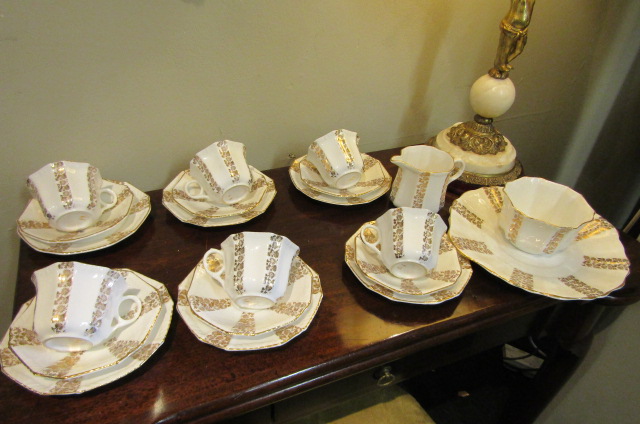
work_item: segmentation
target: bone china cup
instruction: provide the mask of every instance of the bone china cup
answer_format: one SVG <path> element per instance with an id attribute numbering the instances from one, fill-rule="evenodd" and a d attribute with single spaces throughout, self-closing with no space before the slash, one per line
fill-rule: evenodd
<path id="1" fill-rule="evenodd" d="M 64 161 L 59 161 L 46 165 L 28 177 L 27 184 L 33 198 L 38 201 L 43 212 L 52 227 L 60 231 L 69 232 L 79 231 L 88 228 L 97 222 L 103 212 L 116 204 L 117 198 L 109 183 L 103 182 L 99 170 L 95 167 L 87 163 Z"/>
<path id="2" fill-rule="evenodd" d="M 594 219 L 595 213 L 586 200 L 578 193 L 563 185 L 540 178 L 524 177 L 506 184 L 504 189 L 505 197 L 502 209 L 499 214 L 499 224 L 505 236 L 514 246 L 523 251 L 531 254 L 550 255 L 560 252 L 568 247 L 573 241 L 580 230 L 588 223 Z"/>
<path id="3" fill-rule="evenodd" d="M 359 139 L 357 133 L 347 130 L 342 129 L 333 131 L 315 140 L 308 148 L 307 159 L 318 171 L 325 182 L 331 187 L 341 189 L 346 189 L 353 186 L 358 183 L 362 176 L 364 164 L 358 146 Z"/>
<path id="4" fill-rule="evenodd" d="M 279 298 L 283 296 L 287 288 L 292 262 L 299 252 L 299 247 L 286 237 L 272 233 L 264 232 L 244 232 L 230 235 L 221 245 L 221 250 L 215 249 L 208 250 L 204 256 L 203 261 L 206 271 L 217 283 L 221 284 L 233 302 L 241 308 L 254 309 L 265 309 L 274 305 Z"/>
<path id="5" fill-rule="evenodd" d="M 437 264 L 441 239 L 448 227 L 438 214 L 427 209 L 402 207 L 402 208 L 391 209 L 377 219 L 375 224 L 364 224 L 361 234 L 361 239 L 379 258 L 392 274 L 399 278 L 410 279 L 418 278 L 428 275 Z"/>
<path id="6" fill-rule="evenodd" d="M 190 162 L 190 174 L 193 179 L 185 185 L 185 191 L 192 199 L 209 201 L 213 203 L 230 205 L 240 202 L 250 193 L 252 181 L 252 175 L 246 160 L 246 148 L 244 144 L 228 140 L 216 142 L 196 154 Z"/>
<path id="7" fill-rule="evenodd" d="M 142 307 L 140 299 L 134 295 L 124 295 L 127 285 L 124 276 L 117 271 L 104 267 L 90 265 L 77 262 L 59 262 L 36 271 L 31 276 L 37 291 L 34 321 L 34 330 L 44 345 L 51 349 L 66 352 L 85 351 L 102 342 L 117 329 L 133 323 L 141 313 Z M 133 316 L 122 317 L 120 313 L 126 313 L 133 310 Z"/>

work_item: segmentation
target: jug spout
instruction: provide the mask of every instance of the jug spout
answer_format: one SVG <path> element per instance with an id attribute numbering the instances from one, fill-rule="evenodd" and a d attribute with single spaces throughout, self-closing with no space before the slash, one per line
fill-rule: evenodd
<path id="1" fill-rule="evenodd" d="M 404 166 L 404 161 L 403 163 L 402 158 L 400 155 L 396 155 L 392 157 L 391 157 L 390 161 L 394 164 L 400 167 Z"/>
<path id="2" fill-rule="evenodd" d="M 391 163 L 395 164 L 396 165 L 400 168 L 409 171 L 411 171 L 419 173 L 422 171 L 421 170 L 413 166 L 407 158 L 403 155 L 395 155 L 390 159 Z"/>

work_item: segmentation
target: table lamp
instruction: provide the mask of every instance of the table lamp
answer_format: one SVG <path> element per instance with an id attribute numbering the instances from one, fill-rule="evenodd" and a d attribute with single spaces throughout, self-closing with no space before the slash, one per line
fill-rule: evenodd
<path id="1" fill-rule="evenodd" d="M 493 120 L 508 111 L 515 99 L 515 87 L 509 76 L 512 67 L 509 63 L 522 52 L 527 40 L 527 35 L 535 0 L 511 0 L 510 8 L 500 25 L 500 39 L 493 67 L 473 84 L 470 91 L 470 103 L 475 113 L 474 120 L 456 124 L 445 129 L 426 142 L 450 154 L 455 158 L 464 160 L 466 167 L 460 181 L 481 186 L 500 185 L 518 178 L 522 172 L 522 167 L 516 156 L 516 151 L 510 141 L 493 126 Z"/>

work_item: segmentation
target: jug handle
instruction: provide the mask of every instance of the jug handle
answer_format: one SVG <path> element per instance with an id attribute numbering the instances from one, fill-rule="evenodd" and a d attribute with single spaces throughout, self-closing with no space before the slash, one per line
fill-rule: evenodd
<path id="1" fill-rule="evenodd" d="M 454 168 L 450 173 L 450 181 L 456 180 L 457 179 L 461 176 L 465 169 L 465 162 L 461 159 L 455 159 L 454 162 Z"/>

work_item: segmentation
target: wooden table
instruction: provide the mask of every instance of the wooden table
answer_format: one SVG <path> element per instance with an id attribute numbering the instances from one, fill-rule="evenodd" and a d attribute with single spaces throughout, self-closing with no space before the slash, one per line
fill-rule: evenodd
<path id="1" fill-rule="evenodd" d="M 3 422 L 56 422 L 137 423 L 210 422 L 236 416 L 359 373 L 370 373 L 390 363 L 399 377 L 413 375 L 419 371 L 452 362 L 467 355 L 531 334 L 551 340 L 553 348 L 536 382 L 525 395 L 518 393 L 518 407 L 533 419 L 567 379 L 582 357 L 594 326 L 605 309 L 636 302 L 640 296 L 640 246 L 634 239 L 621 235 L 633 267 L 625 287 L 606 299 L 594 302 L 563 302 L 532 294 L 508 285 L 474 264 L 472 279 L 460 297 L 439 305 L 429 306 L 394 303 L 366 289 L 354 276 L 344 262 L 344 243 L 364 222 L 377 218 L 392 205 L 386 195 L 366 205 L 344 207 L 320 203 L 299 192 L 289 179 L 287 167 L 264 172 L 274 179 L 278 194 L 266 213 L 244 224 L 221 228 L 201 228 L 180 222 L 161 205 L 162 190 L 151 191 L 152 211 L 147 220 L 135 234 L 121 243 L 101 251 L 68 257 L 41 254 L 21 244 L 14 312 L 36 293 L 29 278 L 33 271 L 58 261 L 71 260 L 112 267 L 129 268 L 165 284 L 175 302 L 180 283 L 210 247 L 217 247 L 231 233 L 243 231 L 269 231 L 287 236 L 300 246 L 302 258 L 320 275 L 324 296 L 317 315 L 306 332 L 282 347 L 254 352 L 226 352 L 200 342 L 191 333 L 176 312 L 164 345 L 140 368 L 118 381 L 81 395 L 60 397 L 44 397 L 32 393 L 5 377 L 0 378 L 0 412 Z M 396 169 L 388 160 L 398 149 L 372 153 L 395 175 Z M 448 219 L 448 205 L 442 210 L 443 218 Z M 448 204 L 457 195 L 449 193 Z"/>

